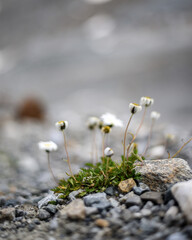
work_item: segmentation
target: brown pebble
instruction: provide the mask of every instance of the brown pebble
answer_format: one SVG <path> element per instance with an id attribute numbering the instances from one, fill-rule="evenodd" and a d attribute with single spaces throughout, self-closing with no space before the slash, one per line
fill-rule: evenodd
<path id="1" fill-rule="evenodd" d="M 107 220 L 103 219 L 97 219 L 95 222 L 95 224 L 99 227 L 100 227 L 104 228 L 109 226 L 109 222 Z"/>
<path id="2" fill-rule="evenodd" d="M 131 191 L 134 186 L 136 186 L 136 184 L 133 178 L 130 178 L 126 180 L 120 182 L 118 186 L 119 190 L 123 193 L 127 193 Z"/>

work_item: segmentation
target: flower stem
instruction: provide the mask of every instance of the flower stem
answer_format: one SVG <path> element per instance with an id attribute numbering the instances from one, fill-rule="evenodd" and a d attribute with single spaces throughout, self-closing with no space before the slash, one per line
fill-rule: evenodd
<path id="1" fill-rule="evenodd" d="M 94 159 L 96 159 L 96 164 L 98 161 L 97 149 L 96 140 L 96 131 L 94 128 L 93 132 L 92 147 L 92 162 L 94 165 Z"/>
<path id="2" fill-rule="evenodd" d="M 103 160 L 104 162 L 104 156 L 105 158 L 104 154 L 105 144 L 105 135 L 107 134 L 103 133 L 102 140 L 102 152 Z"/>
<path id="3" fill-rule="evenodd" d="M 181 148 L 170 158 L 172 158 L 176 157 L 180 152 L 192 139 L 191 137 L 187 142 L 185 142 Z"/>
<path id="4" fill-rule="evenodd" d="M 136 132 L 136 133 L 129 144 L 127 150 L 127 160 L 128 162 L 129 152 L 130 148 L 132 144 L 136 138 L 140 130 L 144 120 L 146 113 L 146 111 L 147 107 L 145 107 L 143 115 L 139 126 Z"/>
<path id="5" fill-rule="evenodd" d="M 125 159 L 126 145 L 126 139 L 128 128 L 130 124 L 131 120 L 133 116 L 133 115 L 132 113 L 127 124 L 124 135 L 124 139 L 123 146 L 124 147 L 123 151 L 124 149 L 123 154 L 123 168 L 125 171 Z"/>
<path id="6" fill-rule="evenodd" d="M 147 152 L 150 145 L 152 134 L 153 128 L 155 123 L 155 119 L 152 119 L 152 120 L 149 133 L 146 147 L 142 155 L 145 156 Z"/>
<path id="7" fill-rule="evenodd" d="M 50 154 L 48 151 L 47 153 L 48 167 L 51 174 L 57 186 L 58 182 L 56 178 L 53 173 L 52 168 L 51 170 L 50 159 Z"/>
<path id="8" fill-rule="evenodd" d="M 68 152 L 67 147 L 65 133 L 63 129 L 62 133 L 63 131 L 64 142 L 64 146 L 66 153 L 67 157 L 67 161 L 70 173 L 74 180 L 77 181 L 72 172 L 70 161 Z"/>

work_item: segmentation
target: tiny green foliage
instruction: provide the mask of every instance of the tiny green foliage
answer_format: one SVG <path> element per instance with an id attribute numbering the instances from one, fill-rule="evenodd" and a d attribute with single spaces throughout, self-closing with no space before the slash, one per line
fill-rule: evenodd
<path id="1" fill-rule="evenodd" d="M 85 168 L 81 168 L 78 174 L 74 175 L 75 179 L 71 176 L 67 179 L 63 179 L 59 181 L 59 185 L 52 190 L 56 193 L 62 193 L 61 198 L 66 198 L 73 191 L 81 189 L 83 191 L 77 196 L 82 197 L 87 194 L 95 192 L 104 192 L 107 187 L 112 186 L 118 186 L 119 182 L 129 178 L 137 179 L 141 176 L 135 172 L 135 161 L 140 160 L 138 153 L 137 148 L 135 148 L 129 156 L 128 161 L 125 158 L 125 166 L 123 166 L 123 160 L 121 163 L 117 163 L 109 157 L 102 157 L 100 162 L 94 165 L 90 163 L 86 163 Z M 122 160 L 124 158 L 122 155 Z"/>

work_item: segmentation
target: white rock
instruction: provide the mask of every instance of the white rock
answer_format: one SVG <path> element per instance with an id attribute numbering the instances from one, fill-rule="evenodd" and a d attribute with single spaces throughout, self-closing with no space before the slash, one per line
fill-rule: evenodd
<path id="1" fill-rule="evenodd" d="M 56 201 L 56 197 L 53 191 L 49 191 L 48 195 L 44 198 L 39 201 L 38 203 L 38 207 L 39 209 L 43 207 L 44 206 L 45 206 L 51 201 Z"/>
<path id="2" fill-rule="evenodd" d="M 172 217 L 173 218 L 177 215 L 179 211 L 178 207 L 175 206 L 171 206 L 167 211 L 165 215 L 166 219 L 168 217 Z"/>
<path id="3" fill-rule="evenodd" d="M 191 224 L 192 222 L 192 180 L 188 180 L 190 181 L 182 182 L 178 183 L 174 185 L 171 189 L 172 193 L 174 197 L 178 203 L 182 211 L 186 217 L 188 222 Z"/>

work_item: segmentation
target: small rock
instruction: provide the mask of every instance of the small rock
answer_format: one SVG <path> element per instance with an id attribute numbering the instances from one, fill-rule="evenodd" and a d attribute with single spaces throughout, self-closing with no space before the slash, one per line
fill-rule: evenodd
<path id="1" fill-rule="evenodd" d="M 189 166 L 187 162 L 187 161 L 184 160 L 179 158 L 169 158 L 171 159 L 151 160 L 144 160 L 145 164 L 141 167 L 142 166 L 136 166 L 136 172 L 141 174 L 142 180 L 143 182 L 149 186 L 152 191 L 166 191 L 172 183 L 173 184 L 179 182 L 186 181 L 190 179 L 192 179 L 192 171 Z"/>
<path id="2" fill-rule="evenodd" d="M 70 196 L 68 196 L 71 201 L 75 200 L 77 195 L 83 191 L 84 190 L 80 189 L 76 191 L 72 191 L 69 195 Z"/>
<path id="3" fill-rule="evenodd" d="M 136 219 L 141 219 L 142 218 L 142 214 L 139 212 L 134 212 L 133 214 L 133 218 Z"/>
<path id="4" fill-rule="evenodd" d="M 140 207 L 135 205 L 136 206 L 133 206 L 129 207 L 129 211 L 133 213 L 135 212 L 139 212 L 140 211 Z"/>
<path id="5" fill-rule="evenodd" d="M 82 199 L 77 199 L 73 201 L 65 207 L 60 211 L 61 215 L 66 215 L 71 219 L 85 219 L 85 207 L 84 203 Z"/>
<path id="6" fill-rule="evenodd" d="M 118 207 L 120 203 L 113 198 L 109 198 L 109 200 L 111 204 L 111 206 L 115 208 Z"/>
<path id="7" fill-rule="evenodd" d="M 126 210 L 122 211 L 122 216 L 121 214 L 122 219 L 126 222 L 130 222 L 128 221 L 132 220 L 133 217 L 131 211 L 128 209 L 124 209 Z"/>
<path id="8" fill-rule="evenodd" d="M 165 215 L 165 219 L 166 218 L 168 217 L 175 218 L 179 211 L 178 207 L 174 206 L 173 206 L 169 208 Z"/>
<path id="9" fill-rule="evenodd" d="M 151 201 L 155 203 L 156 204 L 162 204 L 163 202 L 162 195 L 163 194 L 159 192 L 155 192 L 151 191 L 152 192 L 146 192 L 144 193 L 140 196 L 143 201 Z"/>
<path id="10" fill-rule="evenodd" d="M 180 232 L 177 232 L 170 235 L 170 236 L 165 239 L 167 240 L 188 240 L 188 239 L 184 234 Z"/>
<path id="11" fill-rule="evenodd" d="M 142 204 L 141 198 L 137 195 L 135 194 L 131 194 L 133 195 L 129 197 L 129 195 L 125 203 L 127 207 L 130 207 L 135 205 L 139 206 L 143 205 Z"/>
<path id="12" fill-rule="evenodd" d="M 46 206 L 43 208 L 50 213 L 53 214 L 55 214 L 57 211 L 57 209 L 55 205 L 51 204 L 50 204 Z"/>
<path id="13" fill-rule="evenodd" d="M 49 229 L 52 230 L 56 230 L 58 227 L 58 223 L 57 218 L 53 218 L 50 222 Z"/>
<path id="14" fill-rule="evenodd" d="M 38 203 L 38 207 L 39 209 L 43 207 L 44 206 L 46 206 L 49 202 L 54 201 L 56 201 L 56 197 L 53 191 L 49 191 L 49 193 L 45 198 L 41 199 Z"/>
<path id="15" fill-rule="evenodd" d="M 109 222 L 107 220 L 103 219 L 97 219 L 95 222 L 95 224 L 99 227 L 104 228 L 109 226 Z"/>
<path id="16" fill-rule="evenodd" d="M 38 216 L 40 220 L 46 220 L 51 216 L 50 213 L 43 209 L 40 209 L 39 211 L 39 215 Z"/>
<path id="17" fill-rule="evenodd" d="M 138 195 L 140 195 L 144 193 L 145 192 L 150 191 L 150 189 L 146 184 L 142 183 L 140 183 L 138 188 L 137 186 L 133 187 L 133 192 Z"/>
<path id="18" fill-rule="evenodd" d="M 141 213 L 143 217 L 147 217 L 151 215 L 152 213 L 153 212 L 149 209 L 143 209 L 139 212 Z"/>
<path id="19" fill-rule="evenodd" d="M 105 190 L 105 193 L 110 196 L 114 196 L 115 195 L 117 191 L 115 187 L 111 186 L 109 187 Z"/>
<path id="20" fill-rule="evenodd" d="M 104 193 L 100 193 L 90 194 L 84 197 L 83 199 L 86 206 L 90 206 L 95 203 L 99 203 L 104 200 L 104 201 L 107 200 L 106 195 L 106 193 L 102 192 Z"/>
<path id="21" fill-rule="evenodd" d="M 95 207 L 85 207 L 85 210 L 86 216 L 89 216 L 98 212 L 98 209 Z"/>
<path id="22" fill-rule="evenodd" d="M 144 209 L 150 209 L 154 206 L 153 202 L 149 201 L 147 201 L 143 208 Z"/>
<path id="23" fill-rule="evenodd" d="M 15 208 L 8 207 L 10 208 L 5 208 L 0 210 L 0 222 L 3 222 L 7 220 L 8 221 L 13 221 L 15 217 Z"/>
<path id="24" fill-rule="evenodd" d="M 192 221 L 192 186 L 192 180 L 190 180 L 190 181 L 178 183 L 174 185 L 171 189 L 172 193 L 174 197 L 178 203 L 182 211 L 186 217 L 189 224 L 190 223 L 191 225 Z"/>
<path id="25" fill-rule="evenodd" d="M 28 230 L 31 231 L 33 231 L 35 228 L 35 224 L 34 223 L 30 223 L 28 226 Z"/>
<path id="26" fill-rule="evenodd" d="M 131 191 L 132 190 L 135 185 L 136 187 L 136 184 L 133 178 L 130 178 L 126 180 L 120 182 L 118 186 L 119 190 L 123 193 L 127 193 Z"/>

